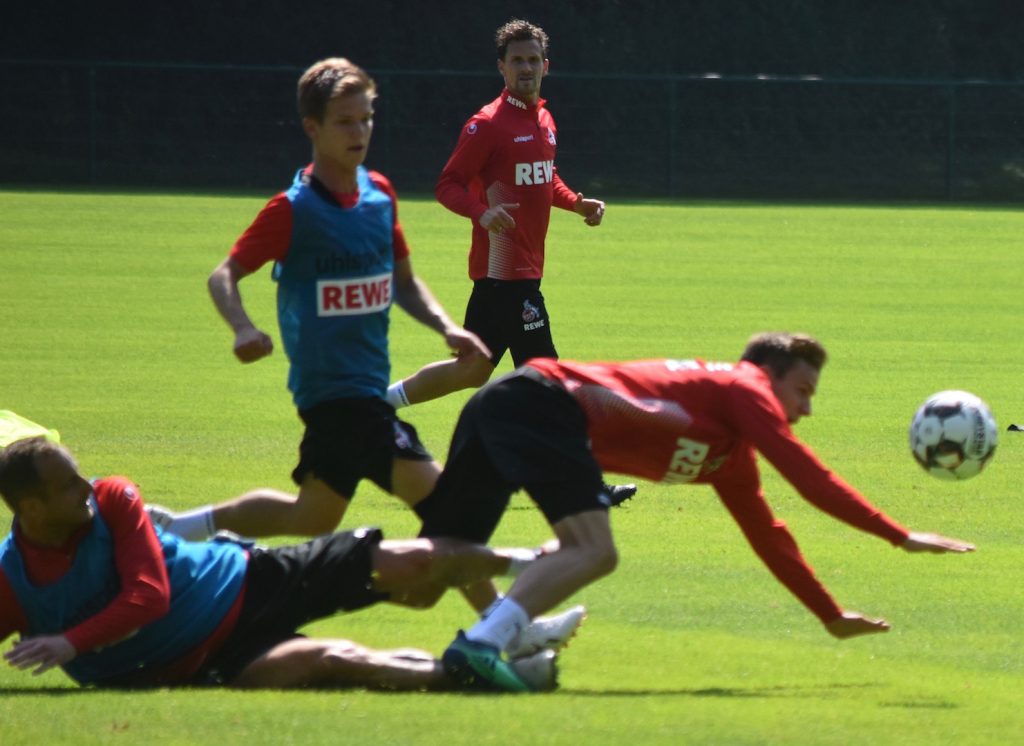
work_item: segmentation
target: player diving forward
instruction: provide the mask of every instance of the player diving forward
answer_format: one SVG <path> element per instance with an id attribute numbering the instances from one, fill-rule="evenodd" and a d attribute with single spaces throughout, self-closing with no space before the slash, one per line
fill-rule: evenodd
<path id="1" fill-rule="evenodd" d="M 711 485 L 767 568 L 838 638 L 888 631 L 888 622 L 843 609 L 816 578 L 784 523 L 774 516 L 763 495 L 756 459 L 758 451 L 812 504 L 841 521 L 910 552 L 969 552 L 975 548 L 969 543 L 932 534 L 912 532 L 884 514 L 828 468 L 793 434 L 790 425 L 809 415 L 827 353 L 817 341 L 805 335 L 766 333 L 752 337 L 738 364 L 672 360 L 653 360 L 616 364 L 590 364 L 538 359 L 485 386 L 468 401 L 458 421 L 444 470 L 433 492 L 418 506 L 426 537 L 455 537 L 484 544 L 489 539 L 516 488 L 525 488 L 552 527 L 559 546 L 524 570 L 505 595 L 465 633 L 460 632 L 442 657 L 450 673 L 464 681 L 483 679 L 515 692 L 530 688 L 503 659 L 502 652 L 531 618 L 557 605 L 579 589 L 614 570 L 618 556 L 609 525 L 607 493 L 602 489 L 602 469 L 670 483 Z"/>

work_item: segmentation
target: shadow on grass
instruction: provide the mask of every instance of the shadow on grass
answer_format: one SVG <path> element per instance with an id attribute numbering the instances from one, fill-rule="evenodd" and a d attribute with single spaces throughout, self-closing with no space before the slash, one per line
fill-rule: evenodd
<path id="1" fill-rule="evenodd" d="M 57 687 L 0 687 L 0 697 L 17 696 L 30 696 L 37 695 L 49 697 L 98 693 L 108 690 L 92 689 Z"/>
<path id="2" fill-rule="evenodd" d="M 781 686 L 742 688 L 734 687 L 618 689 L 561 689 L 555 692 L 538 694 L 547 697 L 592 697 L 629 698 L 674 697 L 738 699 L 835 698 L 845 691 L 870 689 L 883 685 L 876 683 L 849 683 L 815 686 Z M 58 697 L 76 695 L 108 694 L 120 692 L 130 694 L 167 691 L 158 688 L 150 689 L 33 687 L 0 687 L 0 697 L 25 696 Z M 960 707 L 954 701 L 927 698 L 881 701 L 878 706 L 888 708 L 951 710 Z M 399 692 L 381 690 L 376 693 L 392 696 L 414 694 L 418 697 L 434 695 L 450 695 L 458 692 Z M 509 694 L 490 692 L 462 692 L 463 696 L 507 698 Z M 320 688 L 298 689 L 285 690 L 295 694 L 325 691 Z M 212 689 L 200 688 L 191 690 L 197 692 L 226 691 L 245 692 L 239 689 Z M 354 691 L 342 688 L 337 691 Z"/>
<path id="3" fill-rule="evenodd" d="M 835 696 L 839 690 L 869 689 L 881 685 L 872 683 L 838 684 L 816 686 L 777 686 L 744 688 L 732 687 L 682 688 L 677 689 L 663 688 L 633 689 L 563 689 L 556 692 L 563 695 L 597 697 L 604 696 L 621 697 L 680 696 L 699 698 L 798 698 Z"/>

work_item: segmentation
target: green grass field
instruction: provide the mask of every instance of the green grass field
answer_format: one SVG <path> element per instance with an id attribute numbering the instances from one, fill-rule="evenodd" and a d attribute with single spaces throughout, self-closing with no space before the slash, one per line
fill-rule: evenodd
<path id="1" fill-rule="evenodd" d="M 1021 324 L 1024 318 L 1023 214 L 1007 208 L 611 204 L 603 227 L 589 230 L 565 212 L 553 215 L 545 286 L 560 352 L 566 358 L 698 357 L 734 360 L 752 331 L 779 328 L 812 332 L 831 350 L 811 417 L 797 430 L 831 466 L 904 525 L 975 541 L 979 551 L 969 556 L 912 556 L 838 523 L 806 504 L 766 465 L 766 492 L 827 587 L 847 607 L 891 621 L 890 634 L 835 642 L 760 564 L 709 488 L 642 485 L 639 497 L 612 515 L 622 559 L 617 573 L 578 594 L 591 616 L 563 656 L 560 692 L 529 696 L 172 690 L 129 694 L 77 690 L 61 672 L 37 677 L 0 667 L 0 744 L 51 743 L 693 744 L 1012 743 L 1024 731 L 1023 546 L 1019 503 L 1024 434 L 1005 433 L 1006 424 L 1023 421 Z M 250 367 L 234 362 L 229 332 L 206 297 L 205 278 L 260 208 L 263 198 L 0 191 L 0 405 L 60 430 L 88 475 L 130 475 L 150 501 L 185 509 L 263 485 L 287 489 L 301 430 L 285 387 L 286 360 L 281 352 Z M 967 388 L 988 401 L 1000 422 L 1001 445 L 989 469 L 972 482 L 949 484 L 928 476 L 914 464 L 905 442 L 910 416 L 927 395 L 945 388 Z M 406 198 L 401 212 L 417 271 L 458 319 L 470 288 L 464 269 L 468 226 L 431 201 Z M 308 631 L 382 645 L 416 645 L 438 653 L 473 614 L 451 594 L 428 613 L 381 607 L 319 623 Z M 393 374 L 402 376 L 446 353 L 440 338 L 395 312 L 392 336 Z M 412 514 L 367 483 L 354 501 L 345 525 L 381 524 L 392 538 L 414 535 Z M 442 458 L 464 393 L 406 411 L 429 447 Z M 525 498 L 516 498 L 495 543 L 533 545 L 549 537 L 545 524 Z M 277 339 L 272 284 L 265 270 L 241 285 L 252 317 Z"/>

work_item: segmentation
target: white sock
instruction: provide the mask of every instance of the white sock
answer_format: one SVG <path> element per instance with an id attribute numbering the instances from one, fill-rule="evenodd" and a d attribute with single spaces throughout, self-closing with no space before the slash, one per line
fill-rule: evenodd
<path id="1" fill-rule="evenodd" d="M 397 410 L 410 404 L 404 389 L 404 381 L 400 381 L 389 386 L 386 393 L 385 400 Z"/>
<path id="2" fill-rule="evenodd" d="M 484 613 L 479 621 L 466 633 L 466 637 L 472 641 L 481 642 L 496 646 L 503 651 L 515 636 L 526 626 L 530 623 L 530 617 L 520 605 L 508 597 L 503 597 L 497 600 Z"/>
<path id="3" fill-rule="evenodd" d="M 510 548 L 501 550 L 502 554 L 509 557 L 510 561 L 509 568 L 502 575 L 509 577 L 516 577 L 531 563 L 537 559 L 537 553 L 535 550 L 523 548 Z"/>
<path id="4" fill-rule="evenodd" d="M 182 513 L 176 515 L 175 519 L 169 524 L 166 530 L 179 536 L 189 541 L 206 541 L 216 532 L 212 512 L 212 506 L 205 507 Z"/>

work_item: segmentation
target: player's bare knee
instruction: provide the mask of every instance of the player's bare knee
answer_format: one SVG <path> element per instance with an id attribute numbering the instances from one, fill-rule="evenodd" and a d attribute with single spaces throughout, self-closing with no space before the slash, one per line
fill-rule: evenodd
<path id="1" fill-rule="evenodd" d="M 404 593 L 401 603 L 406 606 L 418 609 L 428 609 L 434 607 L 443 596 L 447 590 L 446 586 L 433 583 L 425 583 Z"/>
<path id="2" fill-rule="evenodd" d="M 318 651 L 313 665 L 320 678 L 334 680 L 340 677 L 355 676 L 364 671 L 371 663 L 369 650 L 351 641 L 343 640 L 339 640 L 331 642 Z"/>
<path id="3" fill-rule="evenodd" d="M 618 562 L 618 553 L 614 545 L 590 546 L 588 553 L 589 563 L 592 571 L 596 577 L 602 577 L 610 574 L 616 569 Z"/>

